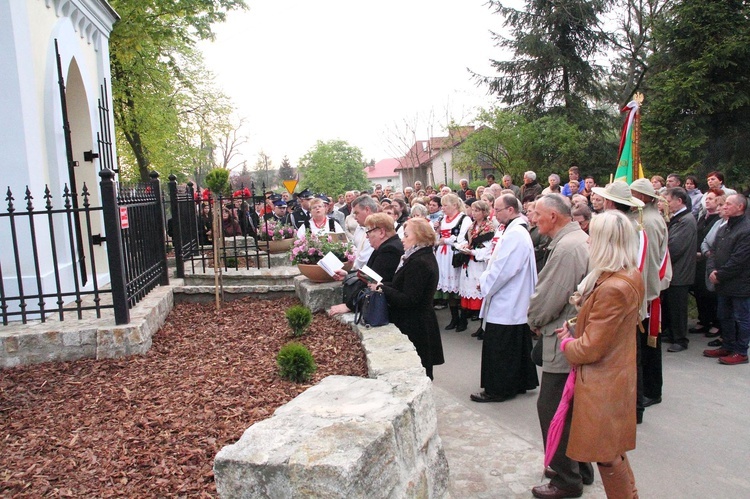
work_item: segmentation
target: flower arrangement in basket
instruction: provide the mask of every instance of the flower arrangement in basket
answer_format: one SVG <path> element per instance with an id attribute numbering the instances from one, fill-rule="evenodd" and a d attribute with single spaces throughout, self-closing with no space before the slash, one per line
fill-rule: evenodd
<path id="1" fill-rule="evenodd" d="M 278 241 L 291 238 L 296 235 L 296 230 L 291 224 L 282 224 L 272 219 L 260 222 L 259 239 L 263 241 Z"/>
<path id="2" fill-rule="evenodd" d="M 293 265 L 306 264 L 315 264 L 323 258 L 329 251 L 335 255 L 343 262 L 353 262 L 355 257 L 353 245 L 349 242 L 342 242 L 333 237 L 328 234 L 321 234 L 316 236 L 306 231 L 305 236 L 294 241 L 291 251 L 290 260 Z"/>

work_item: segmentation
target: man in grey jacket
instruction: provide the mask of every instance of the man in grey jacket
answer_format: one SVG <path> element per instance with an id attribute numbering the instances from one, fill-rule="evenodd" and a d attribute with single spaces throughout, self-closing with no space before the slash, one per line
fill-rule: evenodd
<path id="1" fill-rule="evenodd" d="M 549 426 L 561 399 L 570 366 L 561 351 L 555 329 L 561 328 L 565 321 L 577 315 L 575 307 L 569 303 L 569 298 L 588 271 L 588 236 L 572 218 L 570 208 L 562 196 L 558 194 L 546 194 L 537 201 L 535 207 L 537 225 L 540 233 L 550 237 L 547 261 L 538 278 L 538 282 L 530 302 L 528 313 L 529 326 L 540 338 L 542 349 L 542 378 L 537 407 L 543 438 L 546 443 Z M 550 483 L 532 488 L 533 496 L 541 498 L 580 497 L 582 486 L 593 482 L 593 470 L 591 464 L 573 461 L 565 455 L 570 424 L 569 419 L 565 424 L 559 446 L 545 475 L 552 479 Z"/>

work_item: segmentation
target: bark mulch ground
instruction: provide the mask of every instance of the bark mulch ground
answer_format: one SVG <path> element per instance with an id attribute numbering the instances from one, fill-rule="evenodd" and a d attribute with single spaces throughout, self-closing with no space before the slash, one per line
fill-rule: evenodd
<path id="1" fill-rule="evenodd" d="M 216 493 L 212 469 L 214 457 L 220 448 L 239 439 L 245 429 L 330 374 L 366 376 L 366 359 L 359 341 L 351 329 L 321 314 L 316 314 L 307 334 L 298 340 L 310 348 L 319 368 L 309 384 L 296 384 L 279 378 L 275 358 L 280 347 L 292 340 L 283 312 L 298 301 L 293 297 L 274 300 L 244 299 L 226 303 L 218 314 L 211 304 L 177 304 L 153 342 L 152 350 L 146 355 L 114 360 L 86 360 L 64 363 L 51 363 L 0 371 L 0 496 L 7 497 L 167 497 L 214 497 Z"/>

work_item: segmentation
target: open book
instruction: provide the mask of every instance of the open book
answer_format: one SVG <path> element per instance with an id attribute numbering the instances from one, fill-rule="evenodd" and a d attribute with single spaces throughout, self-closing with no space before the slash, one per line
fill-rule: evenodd
<path id="1" fill-rule="evenodd" d="M 317 262 L 317 265 L 324 269 L 330 276 L 335 276 L 336 271 L 343 268 L 344 263 L 340 261 L 338 257 L 331 252 L 328 252 L 321 260 Z"/>
<path id="2" fill-rule="evenodd" d="M 379 274 L 365 264 L 358 272 L 358 277 L 362 280 L 367 283 L 373 283 L 377 284 L 382 282 L 382 278 Z"/>

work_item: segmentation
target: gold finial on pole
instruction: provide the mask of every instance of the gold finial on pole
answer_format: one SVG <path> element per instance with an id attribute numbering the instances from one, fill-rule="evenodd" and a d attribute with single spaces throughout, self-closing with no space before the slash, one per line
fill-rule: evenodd
<path id="1" fill-rule="evenodd" d="M 644 100 L 644 96 L 642 93 L 638 92 L 634 94 L 633 99 L 634 100 L 638 103 L 639 106 L 642 105 L 642 104 Z"/>

